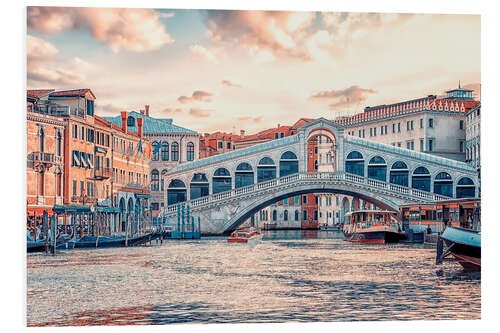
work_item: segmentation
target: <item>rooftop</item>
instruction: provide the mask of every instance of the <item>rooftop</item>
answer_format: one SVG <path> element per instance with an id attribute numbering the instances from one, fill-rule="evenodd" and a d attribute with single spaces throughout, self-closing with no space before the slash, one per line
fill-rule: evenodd
<path id="1" fill-rule="evenodd" d="M 284 145 L 292 144 L 298 142 L 300 136 L 296 135 L 292 135 L 284 138 L 272 140 L 267 142 L 263 143 L 221 154 L 201 159 L 186 163 L 180 164 L 171 169 L 169 173 L 179 172 L 194 168 L 197 168 L 208 165 L 226 160 L 233 159 L 242 156 L 259 152 L 266 151 L 273 148 Z"/>
<path id="2" fill-rule="evenodd" d="M 148 116 L 142 114 L 135 111 L 130 111 L 132 112 L 128 112 L 128 116 L 136 119 L 139 118 L 143 118 L 143 133 L 146 134 L 198 134 L 197 132 L 192 130 L 188 129 L 172 124 L 172 119 L 168 118 L 155 118 Z M 122 119 L 120 115 L 113 117 L 105 117 L 103 118 L 121 127 L 122 125 Z M 138 120 L 134 121 L 134 126 L 128 126 L 128 130 L 138 132 L 137 121 Z"/>
<path id="3" fill-rule="evenodd" d="M 451 167 L 469 171 L 475 171 L 475 168 L 468 164 L 464 162 L 454 160 L 445 158 L 430 154 L 425 153 L 385 144 L 383 144 L 360 138 L 351 136 L 349 136 L 344 138 L 344 142 L 350 142 L 370 147 L 397 154 L 403 155 L 407 157 L 418 159 L 441 164 L 442 165 L 446 165 Z"/>

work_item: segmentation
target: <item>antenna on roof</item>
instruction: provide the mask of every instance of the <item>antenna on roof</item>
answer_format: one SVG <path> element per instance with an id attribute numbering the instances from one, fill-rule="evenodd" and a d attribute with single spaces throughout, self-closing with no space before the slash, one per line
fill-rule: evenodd
<path id="1" fill-rule="evenodd" d="M 461 89 L 460 83 L 460 79 L 459 82 L 458 89 Z"/>

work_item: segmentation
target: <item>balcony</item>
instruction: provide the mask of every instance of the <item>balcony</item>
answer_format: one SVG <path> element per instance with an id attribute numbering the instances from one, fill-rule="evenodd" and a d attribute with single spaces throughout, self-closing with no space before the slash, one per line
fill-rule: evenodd
<path id="1" fill-rule="evenodd" d="M 60 157 L 58 157 L 54 154 L 52 153 L 40 152 L 32 152 L 27 155 L 27 160 L 35 169 L 40 168 L 48 169 L 56 163 L 60 163 Z"/>
<path id="2" fill-rule="evenodd" d="M 112 172 L 111 168 L 101 168 L 99 169 L 95 169 L 94 172 L 93 177 L 90 178 L 93 180 L 103 180 L 111 178 L 112 174 Z"/>
<path id="3" fill-rule="evenodd" d="M 77 203 L 88 204 L 97 204 L 97 199 L 96 197 L 78 196 L 72 196 L 71 198 L 71 202 Z"/>

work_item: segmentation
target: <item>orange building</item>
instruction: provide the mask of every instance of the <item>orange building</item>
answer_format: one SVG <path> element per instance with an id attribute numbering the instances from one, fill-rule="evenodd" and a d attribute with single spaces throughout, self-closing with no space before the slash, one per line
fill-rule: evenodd
<path id="1" fill-rule="evenodd" d="M 53 213 L 50 207 L 54 208 L 60 215 L 63 224 L 75 223 L 75 217 L 81 226 L 81 234 L 96 234 L 95 227 L 97 220 L 101 225 L 100 233 L 111 234 L 125 232 L 125 221 L 130 221 L 130 233 L 143 230 L 149 218 L 147 199 L 149 198 L 149 185 L 148 180 L 151 145 L 149 141 L 142 137 L 142 121 L 138 133 L 128 131 L 94 114 L 95 96 L 89 88 L 63 91 L 46 90 L 40 91 L 28 91 L 28 119 L 32 118 L 39 122 L 43 119 L 47 119 L 54 123 L 57 129 L 47 127 L 43 134 L 47 142 L 46 146 L 53 155 L 40 155 L 40 138 L 42 134 L 35 134 L 37 124 L 28 123 L 28 156 L 39 157 L 60 162 L 54 167 L 55 172 L 52 183 L 49 175 L 34 177 L 28 168 L 28 208 L 45 208 L 49 214 Z M 39 201 L 35 202 L 32 192 L 38 198 L 41 188 L 41 184 L 45 184 L 43 201 L 46 206 L 41 206 Z M 54 200 L 51 200 L 51 193 L 56 193 Z"/>

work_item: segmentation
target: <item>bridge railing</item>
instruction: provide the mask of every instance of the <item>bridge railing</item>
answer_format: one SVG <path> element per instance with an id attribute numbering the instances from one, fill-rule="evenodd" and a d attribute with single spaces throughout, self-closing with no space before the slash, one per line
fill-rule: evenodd
<path id="1" fill-rule="evenodd" d="M 373 188 L 388 190 L 396 193 L 414 197 L 431 201 L 443 200 L 450 199 L 448 197 L 416 189 L 403 186 L 348 173 L 340 172 L 308 172 L 306 173 L 298 173 L 242 187 L 219 193 L 213 194 L 185 202 L 194 208 L 210 204 L 211 203 L 246 194 L 252 193 L 282 185 L 288 184 L 302 180 L 329 179 L 327 180 L 347 181 L 355 183 L 367 185 Z M 169 213 L 173 213 L 177 212 L 177 204 L 173 204 L 165 207 L 164 212 Z"/>

